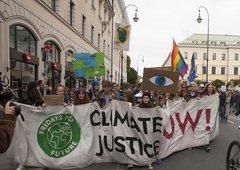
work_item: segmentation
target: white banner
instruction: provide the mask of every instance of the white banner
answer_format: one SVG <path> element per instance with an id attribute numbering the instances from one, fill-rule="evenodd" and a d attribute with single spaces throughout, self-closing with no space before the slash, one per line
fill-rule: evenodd
<path id="1" fill-rule="evenodd" d="M 129 50 L 130 36 L 131 29 L 131 25 L 126 25 L 116 24 L 115 29 L 116 27 L 115 33 L 114 44 L 114 48 L 120 50 L 124 51 L 128 51 Z"/>
<path id="2" fill-rule="evenodd" d="M 32 166 L 47 167 L 59 169 L 68 169 L 88 166 L 94 163 L 103 162 L 109 162 L 128 163 L 143 166 L 155 161 L 158 158 L 163 158 L 174 152 L 190 147 L 203 145 L 208 143 L 210 139 L 214 138 L 218 132 L 218 126 L 216 126 L 217 118 L 218 99 L 215 95 L 198 100 L 193 100 L 187 104 L 181 101 L 173 101 L 168 103 L 170 109 L 158 109 L 160 108 L 144 109 L 140 108 L 130 109 L 129 103 L 117 101 L 113 101 L 104 108 L 100 108 L 97 103 L 92 103 L 84 105 L 64 107 L 65 106 L 49 106 L 40 111 L 34 107 L 22 105 L 22 114 L 24 115 L 25 121 L 18 118 L 12 143 L 8 152 L 14 157 L 17 162 L 27 166 Z M 164 125 L 165 130 L 163 134 L 162 122 Z"/>
<path id="3" fill-rule="evenodd" d="M 168 107 L 165 109 L 161 109 L 163 117 L 164 130 L 163 137 L 161 141 L 161 145 L 160 158 L 166 157 L 172 153 L 178 151 L 188 148 L 198 146 L 209 144 L 209 141 L 213 140 L 217 136 L 219 132 L 219 118 L 218 111 L 219 101 L 219 97 L 215 95 L 204 97 L 199 100 L 194 98 L 187 103 L 181 100 L 175 101 L 168 101 Z"/>

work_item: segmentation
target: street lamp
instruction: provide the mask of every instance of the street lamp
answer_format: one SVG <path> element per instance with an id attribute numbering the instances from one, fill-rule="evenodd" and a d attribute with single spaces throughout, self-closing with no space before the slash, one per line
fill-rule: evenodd
<path id="1" fill-rule="evenodd" d="M 125 7 L 122 12 L 122 26 L 124 22 L 125 11 L 127 7 L 132 6 L 136 8 L 135 11 L 135 17 L 134 15 L 133 19 L 135 23 L 138 22 L 139 18 L 138 19 L 137 13 L 138 9 L 136 5 L 132 4 L 130 4 L 126 6 Z M 123 83 L 123 61 L 124 59 L 123 52 L 122 50 L 121 63 L 121 87 Z"/>
<path id="2" fill-rule="evenodd" d="M 207 47 L 207 51 L 206 66 L 206 83 L 208 83 L 208 68 L 209 54 L 209 13 L 206 7 L 202 6 L 201 5 L 198 9 L 199 13 L 199 15 L 197 19 L 197 22 L 200 23 L 201 23 L 202 19 L 200 13 L 200 9 L 202 8 L 206 10 L 208 18 L 207 33 L 207 45 L 206 43 Z"/>
<path id="3" fill-rule="evenodd" d="M 141 56 L 138 56 L 137 59 L 137 72 L 139 75 L 138 71 L 139 73 L 139 57 Z M 143 64 L 144 60 L 144 56 L 142 56 L 142 60 L 141 60 Z"/>
<path id="4" fill-rule="evenodd" d="M 139 18 L 138 19 L 137 13 L 138 9 L 136 5 L 132 4 L 127 5 L 123 10 L 122 15 L 122 24 L 124 20 L 124 15 L 125 17 L 124 13 L 127 7 L 132 6 L 134 6 L 136 8 L 135 11 L 135 15 L 133 19 L 135 23 L 138 22 Z"/>

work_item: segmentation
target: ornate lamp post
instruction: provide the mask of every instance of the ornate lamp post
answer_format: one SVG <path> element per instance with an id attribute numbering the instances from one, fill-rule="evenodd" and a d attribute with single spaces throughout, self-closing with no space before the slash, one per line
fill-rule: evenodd
<path id="1" fill-rule="evenodd" d="M 141 57 L 141 56 L 138 56 L 137 59 L 137 74 L 139 71 L 139 57 Z M 144 60 L 144 56 L 142 56 L 142 60 L 141 61 L 143 64 Z"/>
<path id="2" fill-rule="evenodd" d="M 198 9 L 199 13 L 199 15 L 197 19 L 197 22 L 200 23 L 201 23 L 202 19 L 200 13 L 200 9 L 202 8 L 203 10 L 204 8 L 207 13 L 208 18 L 207 33 L 207 45 L 206 43 L 207 47 L 207 51 L 206 66 L 206 83 L 208 83 L 208 69 L 209 55 L 209 13 L 206 7 L 202 6 L 201 5 Z"/>
<path id="3" fill-rule="evenodd" d="M 130 4 L 126 6 L 125 7 L 122 12 L 122 25 L 124 23 L 124 19 L 125 13 L 126 8 L 131 6 L 135 7 L 135 17 L 134 15 L 133 19 L 135 23 L 138 22 L 139 18 L 138 19 L 137 13 L 138 9 L 136 5 L 132 4 Z M 123 61 L 124 59 L 123 52 L 122 50 L 121 63 L 121 86 L 123 83 Z"/>

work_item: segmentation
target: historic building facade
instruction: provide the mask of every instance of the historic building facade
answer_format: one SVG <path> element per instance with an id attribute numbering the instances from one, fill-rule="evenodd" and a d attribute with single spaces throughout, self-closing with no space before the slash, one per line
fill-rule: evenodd
<path id="1" fill-rule="evenodd" d="M 214 81 L 215 79 L 219 79 L 225 82 L 229 82 L 232 79 L 239 79 L 240 67 L 240 60 L 239 56 L 240 52 L 240 36 L 234 35 L 219 35 L 209 34 L 209 44 L 208 67 L 208 81 Z M 194 34 L 181 42 L 177 44 L 182 55 L 186 62 L 189 66 L 189 72 L 190 70 L 191 62 L 191 58 L 194 52 L 195 59 L 195 63 L 197 72 L 197 76 L 196 80 L 206 81 L 207 65 L 207 45 L 206 47 L 207 35 L 205 34 Z M 171 56 L 170 54 L 164 64 L 164 66 L 171 66 Z M 187 80 L 188 75 L 185 75 L 183 80 Z"/>
<path id="2" fill-rule="evenodd" d="M 104 52 L 105 56 L 105 63 L 106 75 L 103 79 L 108 79 L 114 82 L 120 82 L 121 72 L 120 67 L 123 68 L 122 76 L 126 82 L 126 65 L 124 53 L 121 51 L 113 49 L 114 40 L 115 24 L 125 19 L 128 23 L 128 17 L 122 17 L 122 12 L 125 6 L 123 0 L 118 1 L 110 0 L 55 0 L 0 0 L 0 72 L 10 78 L 10 86 L 13 88 L 25 88 L 28 82 L 46 78 L 47 77 L 49 85 L 53 87 L 60 82 L 70 88 L 80 86 L 82 81 L 74 78 L 74 71 L 71 63 L 74 59 L 75 53 L 89 53 Z M 44 58 L 43 52 L 48 53 L 48 62 Z M 51 52 L 47 52 L 50 46 Z M 124 62 L 121 62 L 122 58 Z"/>

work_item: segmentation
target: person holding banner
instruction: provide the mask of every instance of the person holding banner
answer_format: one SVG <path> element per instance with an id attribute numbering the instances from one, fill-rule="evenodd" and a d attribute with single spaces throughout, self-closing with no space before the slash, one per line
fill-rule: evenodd
<path id="1" fill-rule="evenodd" d="M 102 107 L 103 107 L 108 104 L 113 100 L 117 100 L 117 94 L 113 91 L 112 90 L 112 83 L 110 81 L 106 80 L 104 80 L 102 84 L 103 90 L 100 91 L 97 99 L 98 104 Z"/>
<path id="2" fill-rule="evenodd" d="M 69 100 L 68 105 L 75 105 L 79 103 L 77 90 L 74 88 L 73 87 L 70 91 L 70 96 Z"/>
<path id="3" fill-rule="evenodd" d="M 154 106 L 151 99 L 151 95 L 150 92 L 147 91 L 143 93 L 142 97 L 142 101 L 139 105 L 140 108 L 153 108 Z"/>
<path id="4" fill-rule="evenodd" d="M 184 99 L 186 98 L 188 92 L 187 91 L 187 84 L 184 82 L 182 82 L 181 85 L 181 94 Z"/>
<path id="5" fill-rule="evenodd" d="M 68 105 L 69 101 L 69 98 L 65 96 L 65 87 L 61 84 L 57 84 L 54 88 L 54 94 L 57 95 L 61 95 L 59 96 L 64 95 L 64 105 Z"/>
<path id="6" fill-rule="evenodd" d="M 142 101 L 139 105 L 140 108 L 153 108 L 154 106 L 151 99 L 151 93 L 147 91 L 143 93 L 142 97 Z M 152 164 L 153 163 L 149 163 L 148 165 L 148 169 L 153 169 Z"/>
<path id="7" fill-rule="evenodd" d="M 188 87 L 188 92 L 185 97 L 186 102 L 188 102 L 192 99 L 196 98 L 199 99 L 200 98 L 198 93 L 197 90 L 197 84 L 195 82 L 191 82 L 189 86 Z"/>
<path id="8" fill-rule="evenodd" d="M 216 92 L 212 84 L 210 83 L 208 83 L 205 87 L 202 93 L 202 96 L 206 96 L 215 95 L 216 93 Z"/>
<path id="9" fill-rule="evenodd" d="M 205 87 L 201 95 L 203 97 L 207 96 L 216 95 L 217 94 L 215 90 L 213 85 L 210 83 L 208 83 Z M 205 145 L 205 148 L 207 152 L 210 152 L 211 148 L 209 143 L 208 145 Z"/>
<path id="10" fill-rule="evenodd" d="M 10 102 L 8 101 L 5 106 L 4 111 L 4 117 L 0 122 L 0 153 L 4 153 L 7 150 L 11 143 L 12 138 L 14 133 L 15 123 L 16 122 L 15 107 L 13 106 L 9 106 Z"/>
<path id="11" fill-rule="evenodd" d="M 78 105 L 90 103 L 90 99 L 88 97 L 87 91 L 83 88 L 81 88 L 78 90 L 77 91 L 78 102 L 75 104 Z"/>
<path id="12" fill-rule="evenodd" d="M 177 91 L 174 95 L 173 100 L 184 100 L 184 98 L 182 96 L 182 88 L 181 84 L 178 84 Z"/>
<path id="13" fill-rule="evenodd" d="M 158 102 L 158 106 L 159 106 L 164 109 L 168 106 L 166 106 L 166 101 L 165 96 L 161 95 L 159 95 Z"/>

